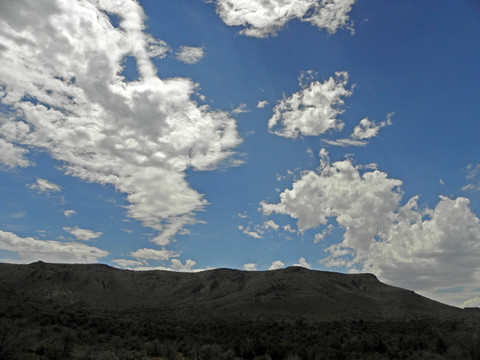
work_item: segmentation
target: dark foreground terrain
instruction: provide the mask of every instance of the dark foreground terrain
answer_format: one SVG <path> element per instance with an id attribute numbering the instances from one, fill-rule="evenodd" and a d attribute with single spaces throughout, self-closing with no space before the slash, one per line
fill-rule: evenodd
<path id="1" fill-rule="evenodd" d="M 349 275 L 309 270 L 296 267 L 273 271 L 255 272 L 221 269 L 192 274 L 159 271 L 139 272 L 115 269 L 104 265 L 68 265 L 37 262 L 29 265 L 0 264 L 0 359 L 274 359 L 480 359 L 480 311 L 458 309 L 424 298 L 410 291 L 386 285 L 370 274 Z"/>

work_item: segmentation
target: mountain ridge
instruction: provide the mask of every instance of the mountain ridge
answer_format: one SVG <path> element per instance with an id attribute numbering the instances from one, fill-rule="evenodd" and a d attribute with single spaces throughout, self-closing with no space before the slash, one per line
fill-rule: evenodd
<path id="1" fill-rule="evenodd" d="M 200 316 L 209 317 L 232 317 L 280 319 L 299 318 L 322 320 L 366 319 L 371 320 L 400 319 L 422 317 L 455 318 L 465 316 L 465 311 L 421 296 L 412 291 L 384 284 L 373 274 L 345 274 L 334 272 L 311 270 L 300 267 L 290 267 L 282 269 L 255 272 L 224 268 L 212 269 L 194 273 L 187 273 L 159 270 L 139 271 L 119 269 L 102 264 L 55 264 L 37 262 L 26 265 L 0 263 L 0 289 L 4 296 L 0 295 L 0 304 L 8 304 L 7 294 L 22 294 L 38 301 L 56 301 L 65 304 L 82 304 L 91 308 L 126 310 L 142 307 L 178 317 Z"/>

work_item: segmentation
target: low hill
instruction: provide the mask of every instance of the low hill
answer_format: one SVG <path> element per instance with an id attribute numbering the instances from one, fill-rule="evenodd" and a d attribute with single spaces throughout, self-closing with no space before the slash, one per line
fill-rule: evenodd
<path id="1" fill-rule="evenodd" d="M 446 305 L 421 296 L 411 291 L 387 285 L 381 282 L 372 274 L 347 274 L 310 270 L 298 267 L 269 271 L 250 272 L 228 269 L 217 269 L 194 273 L 185 273 L 162 271 L 138 271 L 122 270 L 99 264 L 51 264 L 38 262 L 28 265 L 0 264 L 0 305 L 4 308 L 22 296 L 38 302 L 57 302 L 62 305 L 77 304 L 94 309 L 124 311 L 141 308 L 154 309 L 165 316 L 181 317 L 187 321 L 189 317 L 265 319 L 275 320 L 293 318 L 300 318 L 316 320 L 398 320 L 423 317 L 448 318 L 465 317 L 465 310 Z"/>

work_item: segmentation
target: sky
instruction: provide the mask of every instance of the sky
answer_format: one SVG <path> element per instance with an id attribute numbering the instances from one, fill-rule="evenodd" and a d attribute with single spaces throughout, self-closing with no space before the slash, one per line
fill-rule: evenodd
<path id="1" fill-rule="evenodd" d="M 124 269 L 192 271 L 222 267 L 258 271 L 297 265 L 313 269 L 349 273 L 372 272 L 382 281 L 455 306 L 480 306 L 480 41 L 479 0 L 374 1 L 353 0 L 3 0 L 0 5 L 0 262 L 103 263 Z"/>

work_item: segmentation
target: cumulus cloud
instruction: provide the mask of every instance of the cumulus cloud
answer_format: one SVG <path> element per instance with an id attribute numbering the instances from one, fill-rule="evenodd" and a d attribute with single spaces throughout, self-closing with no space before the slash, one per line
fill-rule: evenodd
<path id="1" fill-rule="evenodd" d="M 283 268 L 285 265 L 282 261 L 278 260 L 274 260 L 276 261 L 273 261 L 269 268 L 269 270 L 275 270 Z"/>
<path id="2" fill-rule="evenodd" d="M 171 261 L 171 265 L 170 269 L 173 271 L 185 272 L 189 272 L 192 271 L 192 267 L 196 265 L 196 263 L 194 260 L 188 259 L 184 262 L 186 263 L 184 265 L 180 260 L 176 259 L 172 259 Z M 194 271 L 198 271 L 200 270 L 196 270 Z"/>
<path id="3" fill-rule="evenodd" d="M 204 51 L 202 47 L 198 47 L 182 46 L 177 53 L 176 56 L 178 60 L 187 64 L 194 64 L 198 62 L 202 59 L 204 55 Z"/>
<path id="4" fill-rule="evenodd" d="M 26 186 L 30 188 L 31 189 L 36 190 L 39 192 L 57 192 L 61 191 L 61 187 L 53 183 L 52 183 L 45 179 L 37 178 L 35 182 Z"/>
<path id="5" fill-rule="evenodd" d="M 248 263 L 243 265 L 243 269 L 246 271 L 257 271 L 257 268 L 258 264 L 252 263 Z"/>
<path id="6" fill-rule="evenodd" d="M 275 204 L 261 203 L 264 215 L 285 214 L 296 219 L 300 231 L 323 226 L 324 230 L 315 240 L 321 240 L 332 228 L 328 221 L 333 218 L 344 231 L 343 240 L 326 248 L 327 256 L 321 262 L 327 266 L 342 266 L 353 272 L 364 271 L 373 272 L 386 282 L 418 291 L 427 296 L 459 306 L 469 300 L 475 292 L 471 285 L 480 283 L 480 219 L 469 209 L 469 200 L 461 197 L 454 199 L 442 196 L 434 209 L 419 207 L 417 195 L 402 205 L 402 182 L 371 166 L 355 166 L 351 160 L 338 161 L 331 164 L 326 151 L 321 150 L 322 166 L 316 171 L 307 171 L 287 189 L 280 194 L 280 202 Z M 439 288 L 464 287 L 463 292 L 453 294 L 437 292 Z"/>
<path id="7" fill-rule="evenodd" d="M 308 263 L 305 258 L 301 257 L 300 257 L 298 261 L 298 263 L 294 264 L 294 266 L 298 266 L 303 267 L 308 269 L 312 269 L 311 264 Z"/>
<path id="8" fill-rule="evenodd" d="M 68 232 L 77 238 L 77 240 L 88 241 L 95 239 L 101 236 L 103 232 L 95 232 L 91 230 L 87 229 L 83 229 L 78 227 L 71 228 L 73 227 L 63 227 L 63 230 Z"/>
<path id="9" fill-rule="evenodd" d="M 464 287 L 467 291 L 480 282 L 480 266 L 478 260 L 480 253 L 480 219 L 469 209 L 469 200 L 461 197 L 453 199 L 442 196 L 434 209 L 419 210 L 417 203 L 418 197 L 413 198 L 398 210 L 393 223 L 388 232 L 381 241 L 370 243 L 370 251 L 365 260 L 363 268 L 376 273 L 395 284 L 421 290 L 431 297 L 446 296 L 442 294 L 434 294 L 438 288 L 459 287 Z"/>
<path id="10" fill-rule="evenodd" d="M 349 13 L 356 0 L 271 0 L 267 1 L 259 0 L 217 0 L 217 13 L 226 24 L 230 26 L 241 26 L 245 28 L 239 32 L 245 35 L 254 37 L 263 38 L 274 35 L 279 31 L 290 21 L 294 19 L 298 19 L 303 22 L 308 22 L 320 29 L 325 29 L 330 33 L 334 33 L 340 28 L 344 28 L 349 26 Z"/>
<path id="11" fill-rule="evenodd" d="M 387 178 L 387 174 L 377 171 L 360 173 L 350 160 L 336 162 L 332 164 L 325 163 L 323 168 L 318 171 L 306 171 L 298 180 L 294 182 L 292 188 L 284 190 L 280 195 L 280 203 L 276 204 L 261 203 L 264 214 L 268 215 L 273 213 L 286 214 L 297 219 L 298 229 L 302 231 L 322 225 L 326 225 L 329 217 L 337 217 L 337 222 L 346 229 L 346 237 L 349 242 L 355 242 L 359 239 L 371 238 L 381 231 L 387 230 L 392 218 L 390 214 L 396 207 L 401 196 L 395 189 L 403 183 L 401 181 Z"/>
<path id="12" fill-rule="evenodd" d="M 50 240 L 41 240 L 30 237 L 22 238 L 13 233 L 0 230 L 0 249 L 18 254 L 19 260 L 9 260 L 24 263 L 28 263 L 40 260 L 47 262 L 62 263 L 96 263 L 99 259 L 107 256 L 109 252 L 90 246 L 81 243 L 71 242 L 62 242 Z"/>
<path id="13" fill-rule="evenodd" d="M 344 125 L 342 121 L 337 118 L 343 111 L 342 106 L 344 103 L 343 97 L 351 96 L 352 90 L 347 89 L 348 76 L 348 72 L 337 72 L 334 77 L 329 78 L 323 82 L 317 81 L 312 81 L 307 84 L 303 84 L 304 77 L 300 77 L 301 90 L 279 101 L 273 109 L 273 115 L 268 122 L 268 127 L 271 132 L 277 135 L 290 138 L 295 138 L 300 135 L 309 136 L 318 136 L 330 130 L 340 131 Z"/>
<path id="14" fill-rule="evenodd" d="M 129 203 L 127 215 L 160 232 L 156 240 L 162 246 L 186 226 L 195 222 L 195 212 L 203 209 L 208 204 L 203 196 L 191 188 L 185 177 L 185 169 L 210 170 L 233 155 L 233 150 L 241 141 L 237 132 L 235 120 L 227 113 L 196 103 L 191 97 L 197 93 L 198 85 L 186 78 L 159 79 L 151 57 L 162 56 L 164 44 L 145 33 L 145 15 L 138 2 L 132 0 L 108 1 L 44 1 L 2 2 L 0 14 L 0 39 L 3 49 L 0 53 L 0 87 L 2 91 L 1 102 L 13 115 L 0 118 L 1 148 L 8 148 L 1 156 L 1 161 L 9 166 L 27 166 L 29 161 L 24 159 L 28 147 L 45 151 L 64 164 L 64 172 L 90 182 L 112 185 L 126 196 Z M 139 74 L 139 80 L 127 82 L 122 75 L 123 60 L 127 55 L 135 58 Z M 117 15 L 121 20 L 119 28 L 113 27 L 105 13 Z"/>

